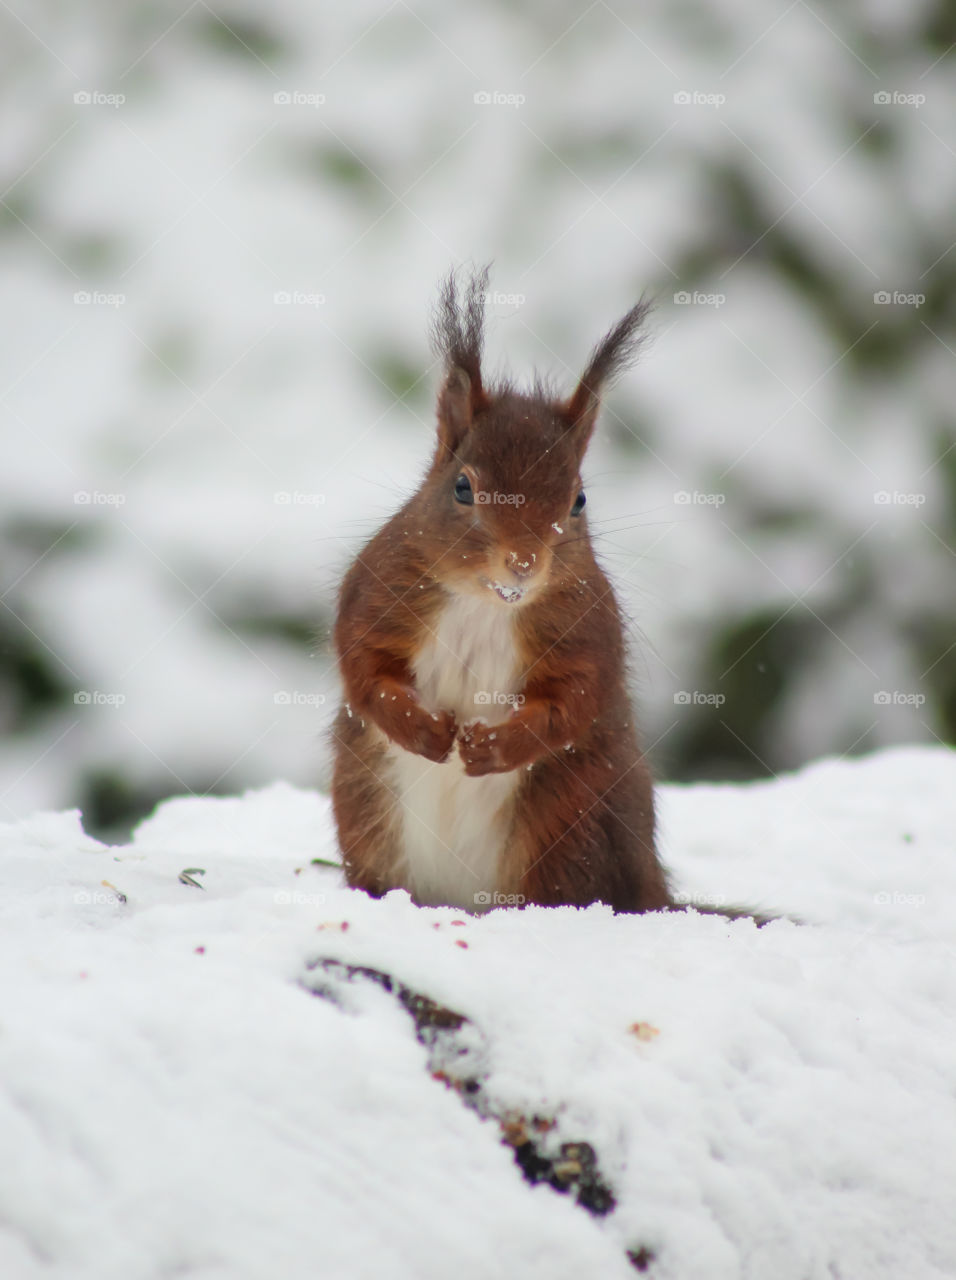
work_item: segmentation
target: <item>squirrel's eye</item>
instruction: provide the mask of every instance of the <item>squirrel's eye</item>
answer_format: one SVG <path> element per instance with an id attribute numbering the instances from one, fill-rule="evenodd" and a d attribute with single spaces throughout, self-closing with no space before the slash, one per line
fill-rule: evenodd
<path id="1" fill-rule="evenodd" d="M 571 516 L 579 516 L 586 504 L 586 496 L 584 491 L 580 491 L 570 511 Z"/>
<path id="2" fill-rule="evenodd" d="M 457 478 L 455 483 L 454 494 L 456 501 L 465 505 L 473 505 L 474 501 L 474 497 L 470 482 L 466 475 L 462 473 Z"/>

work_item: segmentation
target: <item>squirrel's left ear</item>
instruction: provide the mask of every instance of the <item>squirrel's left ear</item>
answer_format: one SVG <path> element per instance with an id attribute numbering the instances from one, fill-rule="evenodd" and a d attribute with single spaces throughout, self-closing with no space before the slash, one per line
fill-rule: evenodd
<path id="1" fill-rule="evenodd" d="M 651 302 L 642 299 L 609 331 L 593 350 L 577 388 L 562 409 L 569 430 L 578 438 L 583 451 L 593 431 L 602 394 L 612 381 L 634 361 L 644 340 L 643 325 L 651 308 Z"/>
<path id="2" fill-rule="evenodd" d="M 440 449 L 449 455 L 454 455 L 472 425 L 474 414 L 484 404 L 484 393 L 479 381 L 477 388 L 472 379 L 463 367 L 457 365 L 450 368 L 438 397 L 437 411 L 438 427 L 438 438 Z"/>
<path id="3" fill-rule="evenodd" d="M 474 415 L 488 404 L 482 383 L 481 368 L 484 312 L 489 269 L 485 267 L 470 277 L 460 298 L 454 270 L 447 276 L 442 285 L 437 311 L 433 319 L 431 335 L 433 349 L 445 363 L 446 375 L 438 400 L 438 427 L 439 449 L 454 453 L 471 426 Z"/>

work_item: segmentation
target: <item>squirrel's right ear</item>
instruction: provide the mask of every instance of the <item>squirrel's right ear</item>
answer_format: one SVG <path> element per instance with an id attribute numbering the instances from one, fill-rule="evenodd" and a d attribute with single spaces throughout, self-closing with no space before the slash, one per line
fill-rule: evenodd
<path id="1" fill-rule="evenodd" d="M 443 283 L 431 334 L 433 350 L 443 359 L 447 372 L 438 400 L 438 430 L 439 444 L 442 449 L 454 454 L 471 425 L 475 414 L 488 404 L 481 377 L 481 358 L 483 343 L 483 324 L 489 267 L 475 272 L 467 284 L 461 302 L 458 297 L 456 273 L 452 270 Z"/>
<path id="2" fill-rule="evenodd" d="M 587 366 L 575 391 L 562 408 L 570 429 L 580 437 L 584 448 L 591 434 L 602 394 L 609 384 L 633 362 L 644 340 L 643 327 L 652 303 L 642 298 L 604 337 L 592 351 Z"/>

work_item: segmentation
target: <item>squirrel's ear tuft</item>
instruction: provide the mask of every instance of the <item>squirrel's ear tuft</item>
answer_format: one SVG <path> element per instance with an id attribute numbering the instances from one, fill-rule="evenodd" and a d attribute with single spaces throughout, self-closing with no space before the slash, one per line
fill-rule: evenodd
<path id="1" fill-rule="evenodd" d="M 453 454 L 471 425 L 475 413 L 487 406 L 487 397 L 482 384 L 481 361 L 484 337 L 483 329 L 489 266 L 473 272 L 459 299 L 456 271 L 451 271 L 443 282 L 431 329 L 431 345 L 445 365 L 446 377 L 438 398 L 438 432 L 440 445 Z"/>
<path id="2" fill-rule="evenodd" d="M 481 388 L 481 358 L 484 338 L 483 327 L 489 272 L 490 267 L 486 266 L 480 270 L 476 270 L 467 282 L 461 300 L 458 293 L 457 272 L 451 271 L 442 283 L 438 305 L 432 321 L 430 337 L 433 350 L 449 370 L 457 365 L 466 372 L 474 388 Z"/>
<path id="3" fill-rule="evenodd" d="M 636 358 L 646 336 L 642 329 L 652 304 L 642 298 L 604 337 L 593 350 L 577 388 L 563 407 L 563 413 L 569 424 L 569 429 L 582 436 L 584 443 L 590 438 L 603 392 Z"/>

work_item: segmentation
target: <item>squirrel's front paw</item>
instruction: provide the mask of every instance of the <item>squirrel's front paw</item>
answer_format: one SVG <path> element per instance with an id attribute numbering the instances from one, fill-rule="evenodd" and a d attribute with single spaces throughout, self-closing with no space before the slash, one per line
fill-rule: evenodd
<path id="1" fill-rule="evenodd" d="M 448 757 L 453 747 L 457 731 L 457 722 L 453 712 L 443 710 L 433 713 L 426 709 L 409 686 L 398 681 L 383 680 L 369 701 L 367 714 L 391 740 L 404 749 L 434 762 L 442 762 Z"/>
<path id="2" fill-rule="evenodd" d="M 539 753 L 538 745 L 528 727 L 520 721 L 514 720 L 501 724 L 489 725 L 481 721 L 470 722 L 461 728 L 458 738 L 458 748 L 468 776 L 481 776 L 491 773 L 509 772 L 534 760 Z"/>
<path id="3" fill-rule="evenodd" d="M 399 742 L 404 748 L 433 762 L 442 762 L 447 759 L 453 748 L 457 731 L 457 722 L 453 712 L 445 711 L 430 713 L 422 708 L 418 708 L 416 713 L 406 721 L 405 732 Z"/>
<path id="4" fill-rule="evenodd" d="M 422 737 L 423 743 L 421 754 L 434 761 L 439 762 L 446 760 L 453 749 L 458 729 L 455 713 L 448 711 L 442 711 L 435 713 L 426 713 Z"/>

